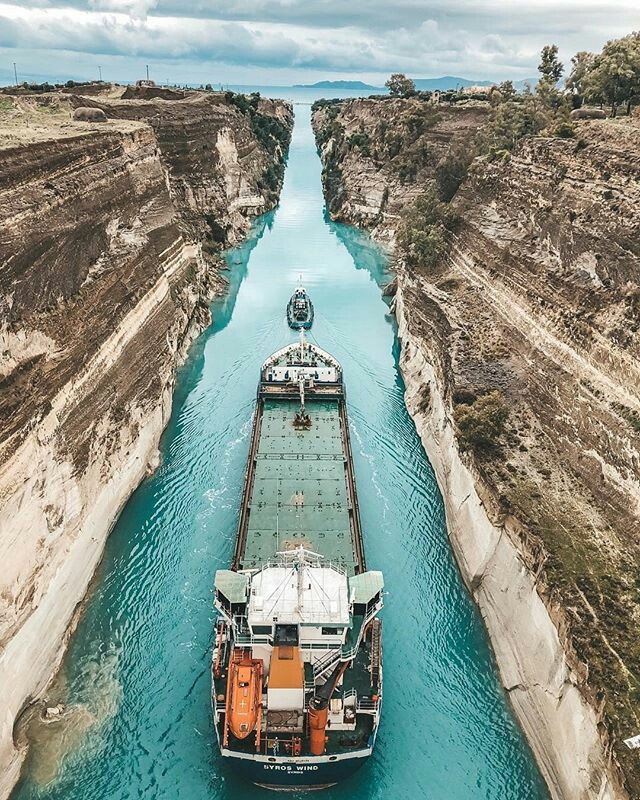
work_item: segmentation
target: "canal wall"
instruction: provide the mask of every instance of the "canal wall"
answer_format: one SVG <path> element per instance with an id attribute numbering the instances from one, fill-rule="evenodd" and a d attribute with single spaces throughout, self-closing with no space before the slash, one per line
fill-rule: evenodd
<path id="1" fill-rule="evenodd" d="M 159 464 L 158 441 L 170 415 L 176 370 L 194 337 L 210 323 L 209 301 L 226 287 L 220 250 L 247 234 L 252 217 L 273 207 L 280 193 L 293 112 L 287 103 L 199 93 L 153 100 L 122 99 L 111 91 L 109 96 L 86 98 L 56 95 L 19 97 L 0 116 L 0 351 L 0 793 L 5 798 L 17 780 L 26 752 L 26 741 L 19 738 L 15 724 L 24 710 L 41 697 L 60 662 L 113 522 L 140 481 Z M 101 106 L 109 119 L 96 125 L 69 120 L 74 106 Z"/>
<path id="2" fill-rule="evenodd" d="M 432 106 L 415 100 L 357 100 L 315 107 L 314 126 L 322 162 L 325 194 L 332 218 L 364 226 L 393 248 L 400 230 L 395 306 L 402 345 L 401 364 L 407 387 L 407 403 L 435 469 L 445 501 L 450 538 L 464 579 L 483 614 L 503 683 L 554 797 L 582 799 L 640 797 L 640 764 L 623 740 L 640 730 L 634 676 L 640 667 L 640 650 L 627 620 L 636 619 L 640 531 L 640 384 L 637 310 L 639 254 L 629 231 L 639 231 L 640 127 L 635 120 L 600 120 L 576 124 L 575 140 L 541 136 L 522 139 L 512 153 L 497 159 L 468 160 L 485 123 L 463 106 Z M 437 259 L 407 258 L 403 246 L 418 247 L 434 225 L 426 216 L 435 209 L 440 253 Z"/>
<path id="3" fill-rule="evenodd" d="M 399 277 L 394 305 L 401 348 L 400 366 L 405 383 L 405 400 L 435 473 L 445 504 L 448 534 L 464 581 L 481 613 L 489 635 L 502 682 L 553 797 L 559 800 L 611 800 L 625 795 L 614 790 L 598 730 L 598 714 L 585 702 L 565 654 L 565 645 L 559 635 L 561 609 L 555 609 L 556 622 L 536 589 L 536 576 L 522 555 L 522 530 L 515 518 L 505 517 L 493 499 L 493 493 L 470 462 L 463 460 L 457 443 L 447 385 L 436 340 L 424 336 L 413 309 L 411 285 L 405 276 Z"/>

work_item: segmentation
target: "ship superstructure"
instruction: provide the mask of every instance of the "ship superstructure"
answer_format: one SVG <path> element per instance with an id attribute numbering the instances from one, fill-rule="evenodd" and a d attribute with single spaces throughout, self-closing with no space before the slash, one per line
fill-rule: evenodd
<path id="1" fill-rule="evenodd" d="M 219 614 L 212 666 L 212 694 L 215 724 L 221 751 L 249 780 L 273 788 L 320 788 L 336 782 L 363 764 L 373 749 L 380 718 L 382 691 L 382 655 L 380 610 L 383 603 L 383 574 L 366 570 L 351 453 L 341 366 L 331 355 L 305 341 L 303 331 L 299 341 L 273 354 L 262 366 L 235 551 L 231 570 L 218 570 L 215 579 L 215 604 Z"/>

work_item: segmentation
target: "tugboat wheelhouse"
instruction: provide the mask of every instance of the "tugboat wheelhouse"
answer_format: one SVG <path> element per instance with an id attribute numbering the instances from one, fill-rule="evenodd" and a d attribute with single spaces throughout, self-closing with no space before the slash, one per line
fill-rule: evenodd
<path id="1" fill-rule="evenodd" d="M 310 298 L 305 288 L 298 286 L 289 301 L 287 307 L 287 320 L 290 327 L 297 330 L 302 329 L 308 330 L 312 327 L 314 316 L 314 309 Z"/>

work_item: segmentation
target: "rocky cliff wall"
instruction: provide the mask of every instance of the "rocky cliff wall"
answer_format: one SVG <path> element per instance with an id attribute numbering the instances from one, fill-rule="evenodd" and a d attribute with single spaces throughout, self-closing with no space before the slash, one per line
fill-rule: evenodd
<path id="1" fill-rule="evenodd" d="M 70 122 L 68 101 L 31 99 L 0 114 L 0 630 L 0 797 L 5 797 L 16 780 L 24 754 L 14 743 L 14 724 L 21 711 L 43 691 L 61 659 L 74 617 L 101 556 L 109 529 L 134 488 L 157 463 L 159 437 L 169 417 L 176 368 L 192 340 L 209 322 L 209 303 L 214 293 L 224 289 L 218 250 L 246 233 L 252 216 L 273 206 L 278 196 L 292 121 L 291 107 L 279 102 L 262 103 L 259 123 L 278 135 L 258 134 L 252 115 L 224 97 L 195 95 L 179 105 L 164 100 L 126 103 L 127 113 L 118 115 L 118 100 L 102 125 Z"/>
<path id="2" fill-rule="evenodd" d="M 462 573 L 485 618 L 503 683 L 555 798 L 640 797 L 638 759 L 621 741 L 640 730 L 637 708 L 639 653 L 637 642 L 640 484 L 640 374 L 638 370 L 638 194 L 640 190 L 640 132 L 637 122 L 605 120 L 580 123 L 575 139 L 536 138 L 523 140 L 509 158 L 477 161 L 451 203 L 460 221 L 448 241 L 448 251 L 434 267 L 411 267 L 399 262 L 396 308 L 403 347 L 401 364 L 407 387 L 407 403 L 437 474 L 447 509 L 448 528 Z M 489 395 L 508 419 L 496 442 L 480 448 L 469 434 L 469 420 L 482 429 L 482 399 Z M 360 196 L 361 182 L 356 165 L 342 160 L 335 167 L 343 173 L 340 207 L 349 220 L 349 198 Z M 392 239 L 395 225 L 382 232 Z M 426 173 L 422 188 L 433 178 Z"/>
<path id="3" fill-rule="evenodd" d="M 317 141 L 322 153 L 323 181 L 328 207 L 333 219 L 367 227 L 380 240 L 390 240 L 402 211 L 424 188 L 433 177 L 443 157 L 453 149 L 464 146 L 487 120 L 487 104 L 471 102 L 463 106 L 437 107 L 421 100 L 388 99 L 384 100 L 360 99 L 342 103 L 331 102 L 314 108 L 313 123 Z"/>

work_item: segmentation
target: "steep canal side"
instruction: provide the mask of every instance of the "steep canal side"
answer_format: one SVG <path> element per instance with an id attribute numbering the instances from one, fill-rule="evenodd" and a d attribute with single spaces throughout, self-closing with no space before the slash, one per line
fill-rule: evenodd
<path id="1" fill-rule="evenodd" d="M 251 798 L 263 793 L 226 772 L 215 752 L 209 705 L 209 663 L 213 626 L 211 585 L 214 571 L 231 563 L 259 366 L 266 356 L 293 338 L 284 319 L 285 304 L 301 272 L 317 309 L 312 338 L 332 352 L 344 367 L 361 512 L 369 568 L 384 568 L 388 594 L 385 613 L 385 704 L 380 738 L 373 758 L 359 774 L 323 795 L 329 798 L 410 798 L 422 796 L 452 800 L 541 800 L 547 794 L 498 684 L 481 621 L 461 583 L 447 542 L 442 503 L 431 469 L 404 404 L 395 330 L 378 288 L 386 280 L 384 256 L 358 230 L 328 222 L 324 216 L 319 166 L 307 108 L 299 107 L 280 208 L 263 218 L 252 242 L 228 255 L 234 286 L 230 297 L 213 304 L 214 324 L 197 343 L 179 378 L 173 416 L 162 443 L 162 466 L 132 497 L 112 534 L 90 603 L 71 645 L 63 675 L 69 704 L 78 705 L 78 727 L 66 727 L 69 747 L 48 728 L 14 799 L 99 800 L 130 797 Z"/>

